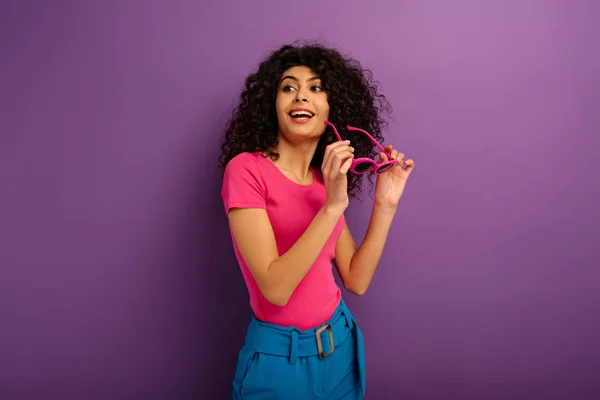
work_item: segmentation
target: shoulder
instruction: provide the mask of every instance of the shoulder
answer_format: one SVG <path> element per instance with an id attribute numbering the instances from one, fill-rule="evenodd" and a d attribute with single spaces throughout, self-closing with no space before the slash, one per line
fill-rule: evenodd
<path id="1" fill-rule="evenodd" d="M 257 207 L 264 208 L 266 195 L 266 185 L 258 167 L 257 158 L 261 154 L 249 153 L 241 153 L 233 158 L 228 162 L 224 173 L 221 194 L 227 214 L 232 207 L 238 207 L 245 208 L 250 207 L 255 208 Z"/>
<path id="2" fill-rule="evenodd" d="M 229 179 L 233 176 L 244 175 L 249 175 L 257 178 L 262 175 L 262 169 L 259 165 L 261 162 L 260 158 L 263 157 L 260 153 L 245 152 L 237 155 L 228 162 L 225 168 L 224 175 L 225 179 Z"/>
<path id="3" fill-rule="evenodd" d="M 243 169 L 258 169 L 258 157 L 261 155 L 258 153 L 244 152 L 237 155 L 230 160 L 227 164 L 225 171 L 226 173 Z"/>
<path id="4" fill-rule="evenodd" d="M 259 167 L 261 157 L 263 157 L 261 153 L 244 152 L 237 155 L 228 162 L 224 172 L 223 181 L 223 186 L 236 185 L 234 186 L 251 184 L 254 186 L 264 188 L 264 180 L 262 168 Z"/>

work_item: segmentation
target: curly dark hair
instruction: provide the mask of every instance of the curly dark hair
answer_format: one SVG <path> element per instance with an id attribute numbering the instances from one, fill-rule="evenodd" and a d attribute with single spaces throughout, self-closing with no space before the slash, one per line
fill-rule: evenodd
<path id="1" fill-rule="evenodd" d="M 384 96 L 378 92 L 377 82 L 373 81 L 371 71 L 362 68 L 358 61 L 342 56 L 338 51 L 319 44 L 294 44 L 286 45 L 271 53 L 259 66 L 257 71 L 246 78 L 245 87 L 240 96 L 240 103 L 234 110 L 226 131 L 219 162 L 221 170 L 224 170 L 228 162 L 240 153 L 260 151 L 266 153 L 275 161 L 280 155 L 274 151 L 278 143 L 278 122 L 275 103 L 278 86 L 283 72 L 295 66 L 306 66 L 321 78 L 323 89 L 327 92 L 330 109 L 328 120 L 336 126 L 342 138 L 351 140 L 356 157 L 377 157 L 378 151 L 371 141 L 363 134 L 345 129 L 347 125 L 361 128 L 367 131 L 379 142 L 383 142 L 382 129 L 386 122 L 381 112 L 391 112 L 391 107 Z M 310 165 L 320 169 L 326 146 L 338 139 L 328 126 L 318 145 Z M 348 172 L 348 195 L 355 196 L 361 191 L 362 177 Z"/>

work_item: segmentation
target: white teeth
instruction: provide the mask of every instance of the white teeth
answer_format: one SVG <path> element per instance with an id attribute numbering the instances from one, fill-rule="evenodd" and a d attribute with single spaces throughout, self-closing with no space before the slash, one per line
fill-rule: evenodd
<path id="1" fill-rule="evenodd" d="M 313 114 L 309 112 L 305 111 L 295 111 L 291 113 L 291 116 L 295 118 L 296 117 L 309 117 L 309 118 L 313 116 Z"/>

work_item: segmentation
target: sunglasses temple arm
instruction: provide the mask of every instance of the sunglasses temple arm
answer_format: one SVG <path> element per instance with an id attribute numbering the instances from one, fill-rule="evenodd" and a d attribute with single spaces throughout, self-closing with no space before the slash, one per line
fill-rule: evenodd
<path id="1" fill-rule="evenodd" d="M 368 136 L 371 140 L 377 147 L 378 149 L 384 153 L 390 158 L 391 156 L 380 143 L 367 132 L 361 129 L 349 126 L 346 128 L 349 130 L 358 131 L 363 133 Z"/>
<path id="2" fill-rule="evenodd" d="M 328 121 L 324 121 L 324 124 L 329 126 L 332 127 L 334 132 L 336 136 L 339 141 L 343 141 L 336 128 L 333 124 Z"/>

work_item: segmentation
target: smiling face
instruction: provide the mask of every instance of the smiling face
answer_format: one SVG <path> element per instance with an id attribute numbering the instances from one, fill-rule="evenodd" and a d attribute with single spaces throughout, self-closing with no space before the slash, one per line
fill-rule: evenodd
<path id="1" fill-rule="evenodd" d="M 290 140 L 301 138 L 319 138 L 325 131 L 324 121 L 329 118 L 329 106 L 327 93 L 323 90 L 320 78 L 309 68 L 302 66 L 295 66 L 283 72 L 279 85 L 276 100 L 276 109 L 280 133 Z"/>

